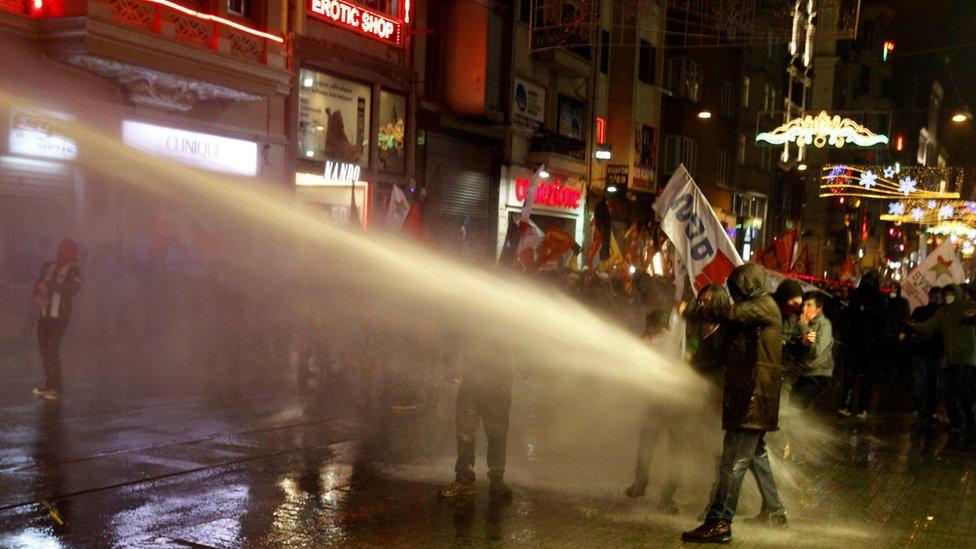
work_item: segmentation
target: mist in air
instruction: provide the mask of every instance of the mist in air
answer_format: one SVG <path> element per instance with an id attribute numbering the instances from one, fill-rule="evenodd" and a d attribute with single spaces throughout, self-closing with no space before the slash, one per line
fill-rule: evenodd
<path id="1" fill-rule="evenodd" d="M 228 391 L 230 399 L 260 392 L 301 392 L 312 406 L 334 407 L 361 419 L 362 436 L 376 467 L 390 475 L 443 484 L 453 478 L 455 374 L 460 364 L 505 364 L 517 370 L 510 424 L 508 478 L 519 488 L 621 497 L 620 521 L 644 515 L 643 507 L 628 506 L 621 493 L 632 479 L 642 416 L 650 405 L 680 417 L 687 436 L 678 441 L 662 439 L 654 450 L 661 463 L 677 452 L 680 486 L 677 498 L 685 509 L 704 510 L 715 474 L 722 436 L 715 388 L 670 352 L 659 352 L 635 337 L 633 327 L 598 313 L 560 285 L 527 278 L 491 264 L 477 264 L 378 230 L 368 233 L 331 224 L 280 187 L 199 171 L 122 146 L 110 128 L 63 120 L 64 131 L 77 142 L 82 169 L 117 196 L 118 214 L 85 234 L 73 235 L 82 245 L 81 266 L 86 276 L 64 349 L 69 381 L 83 388 L 86 370 L 111 371 L 116 398 L 99 404 L 106 409 L 123 408 L 131 400 Z M 802 501 L 809 482 L 806 466 L 829 457 L 835 439 L 829 429 L 785 408 L 781 432 L 770 435 L 771 454 L 787 507 Z M 0 89 L 0 106 L 42 115 L 61 106 L 37 104 L 9 85 Z M 747 480 L 742 510 L 758 509 L 758 498 L 752 482 Z M 648 502 L 663 482 L 663 468 L 652 466 Z M 0 307 L 29 311 L 29 295 L 0 302 Z M 87 109 L 85 120 L 95 120 L 98 107 L 80 99 L 71 107 Z M 401 425 L 421 425 L 426 438 L 407 437 Z M 479 438 L 477 473 L 484 479 L 484 440 Z M 160 237 L 166 237 L 166 250 L 157 249 Z M 37 357 L 24 357 L 34 369 Z"/>

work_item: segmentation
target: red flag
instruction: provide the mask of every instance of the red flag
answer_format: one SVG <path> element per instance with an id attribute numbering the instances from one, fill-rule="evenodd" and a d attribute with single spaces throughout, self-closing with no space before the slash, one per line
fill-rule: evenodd
<path id="1" fill-rule="evenodd" d="M 571 236 L 563 230 L 558 228 L 550 228 L 545 233 L 542 244 L 539 250 L 537 260 L 537 267 L 540 267 L 550 260 L 559 256 L 569 250 L 576 244 L 572 236 Z"/>
<path id="2" fill-rule="evenodd" d="M 838 279 L 843 282 L 852 281 L 855 277 L 855 265 L 853 256 L 848 256 L 843 265 L 838 276 Z"/>
<path id="3" fill-rule="evenodd" d="M 769 269 L 781 272 L 787 271 L 792 264 L 793 256 L 793 250 L 797 236 L 797 230 L 794 228 L 775 238 L 763 251 L 758 259 L 758 262 Z"/>
<path id="4" fill-rule="evenodd" d="M 790 272 L 797 274 L 811 275 L 812 265 L 808 243 L 804 243 L 798 254 L 796 260 L 791 267 Z"/>
<path id="5" fill-rule="evenodd" d="M 406 217 L 400 228 L 400 234 L 414 238 L 421 241 L 428 241 L 428 234 L 424 222 L 422 207 L 422 201 L 416 198 L 411 205 Z"/>
<path id="6" fill-rule="evenodd" d="M 705 266 L 695 279 L 694 284 L 694 288 L 696 292 L 711 284 L 723 284 L 734 269 L 735 265 L 721 250 L 717 250 L 713 259 L 709 264 Z"/>

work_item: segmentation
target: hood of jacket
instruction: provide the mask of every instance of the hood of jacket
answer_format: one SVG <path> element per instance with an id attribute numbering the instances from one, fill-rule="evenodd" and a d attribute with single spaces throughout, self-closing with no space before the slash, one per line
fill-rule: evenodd
<path id="1" fill-rule="evenodd" d="M 766 280 L 766 275 L 764 270 L 760 265 L 753 263 L 747 263 L 734 269 L 730 275 L 728 281 L 731 290 L 736 290 L 742 296 L 747 299 L 753 299 L 767 295 Z"/>

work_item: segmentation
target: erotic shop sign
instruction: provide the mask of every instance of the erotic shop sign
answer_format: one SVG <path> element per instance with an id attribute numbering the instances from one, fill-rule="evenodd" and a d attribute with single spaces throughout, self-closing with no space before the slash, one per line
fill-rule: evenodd
<path id="1" fill-rule="evenodd" d="M 401 23 L 378 13 L 362 8 L 344 0 L 308 0 L 307 8 L 309 13 L 316 18 L 339 26 L 387 43 L 391 45 L 399 46 L 401 42 Z"/>

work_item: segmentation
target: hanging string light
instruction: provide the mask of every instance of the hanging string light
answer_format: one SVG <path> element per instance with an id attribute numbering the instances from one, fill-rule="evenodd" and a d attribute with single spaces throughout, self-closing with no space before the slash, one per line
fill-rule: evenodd
<path id="1" fill-rule="evenodd" d="M 892 166 L 870 165 L 828 165 L 823 167 L 821 174 L 820 197 L 840 197 L 847 196 L 867 198 L 894 199 L 958 199 L 963 179 L 963 168 L 953 167 L 900 166 L 896 164 Z"/>

